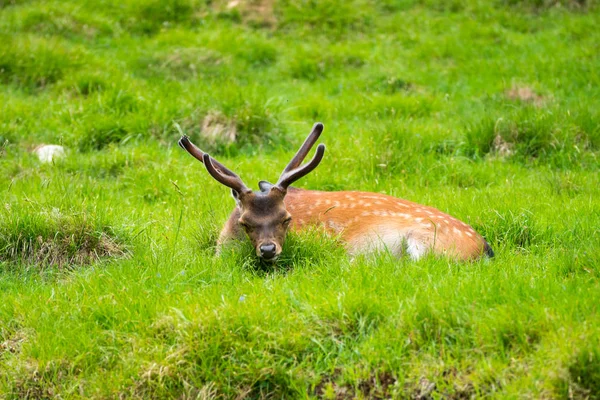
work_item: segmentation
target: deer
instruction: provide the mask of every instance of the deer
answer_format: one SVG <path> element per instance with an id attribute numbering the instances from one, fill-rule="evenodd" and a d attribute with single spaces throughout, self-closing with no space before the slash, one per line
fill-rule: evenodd
<path id="1" fill-rule="evenodd" d="M 476 260 L 482 257 L 493 257 L 494 253 L 487 241 L 469 225 L 435 208 L 383 194 L 359 191 L 321 191 L 296 188 L 289 186 L 313 171 L 322 161 L 325 151 L 325 144 L 319 144 L 312 159 L 301 165 L 325 128 L 322 123 L 316 123 L 307 138 L 283 171 L 275 184 L 262 180 L 258 182 L 259 191 L 250 190 L 238 175 L 193 144 L 187 136 L 183 135 L 177 144 L 202 163 L 214 180 L 230 189 L 236 204 L 217 239 L 217 255 L 225 244 L 233 240 L 249 239 L 255 250 L 257 257 L 267 262 L 274 262 L 280 257 L 288 230 L 300 231 L 309 227 L 322 226 L 328 234 L 336 235 L 351 256 L 386 251 L 398 257 L 405 255 L 416 261 L 428 254 L 447 256 L 458 261 Z"/>

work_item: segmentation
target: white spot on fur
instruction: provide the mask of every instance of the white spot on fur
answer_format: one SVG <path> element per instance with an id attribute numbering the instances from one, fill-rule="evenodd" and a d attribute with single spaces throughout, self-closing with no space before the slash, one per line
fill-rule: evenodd
<path id="1" fill-rule="evenodd" d="M 407 252 L 413 260 L 418 260 L 427 252 L 428 246 L 424 243 L 415 239 L 416 238 L 409 237 L 406 242 L 407 242 Z"/>
<path id="2" fill-rule="evenodd" d="M 331 229 L 339 232 L 343 227 L 343 225 L 341 224 L 339 224 L 331 220 L 327 221 L 327 226 Z"/>
<path id="3" fill-rule="evenodd" d="M 419 223 L 423 221 L 423 218 L 415 218 L 415 221 Z"/>
<path id="4" fill-rule="evenodd" d="M 471 234 L 473 233 L 466 231 L 468 232 L 465 232 L 466 235 L 470 237 L 474 236 Z"/>

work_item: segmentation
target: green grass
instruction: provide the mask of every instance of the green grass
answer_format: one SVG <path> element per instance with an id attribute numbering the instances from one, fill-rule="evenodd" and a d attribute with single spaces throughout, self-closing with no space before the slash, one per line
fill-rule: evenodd
<path id="1" fill-rule="evenodd" d="M 600 201 L 600 58 L 598 54 L 600 15 L 595 1 L 451 1 L 291 0 L 240 2 L 188 0 L 0 1 L 0 398 L 597 398 L 600 391 Z M 495 259 L 463 264 L 441 258 L 395 259 L 386 254 L 348 259 L 339 243 L 316 230 L 290 236 L 277 266 L 261 265 L 246 242 L 214 255 L 216 237 L 233 206 L 228 191 L 175 144 L 182 131 L 241 175 L 253 188 L 259 179 L 275 180 L 316 120 L 326 124 L 322 139 L 328 150 L 321 165 L 297 185 L 310 189 L 378 191 L 433 206 L 473 225 L 493 245 Z M 68 150 L 66 158 L 43 166 L 30 151 L 41 143 L 63 144 Z"/>

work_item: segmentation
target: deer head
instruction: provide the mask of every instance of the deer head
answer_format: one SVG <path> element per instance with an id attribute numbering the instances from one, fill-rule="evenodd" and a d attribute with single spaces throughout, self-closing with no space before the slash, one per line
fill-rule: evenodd
<path id="1" fill-rule="evenodd" d="M 317 122 L 305 141 L 296 154 L 282 172 L 276 184 L 271 184 L 266 181 L 259 181 L 259 191 L 253 191 L 246 186 L 239 176 L 190 142 L 188 136 L 183 136 L 179 141 L 179 145 L 204 165 L 211 176 L 220 183 L 230 188 L 239 210 L 239 223 L 255 248 L 257 256 L 266 261 L 275 261 L 281 252 L 292 217 L 286 209 L 284 200 L 288 187 L 293 183 L 309 173 L 317 167 L 324 156 L 325 147 L 322 143 L 317 147 L 315 156 L 306 164 L 301 164 L 323 131 L 323 124 Z"/>

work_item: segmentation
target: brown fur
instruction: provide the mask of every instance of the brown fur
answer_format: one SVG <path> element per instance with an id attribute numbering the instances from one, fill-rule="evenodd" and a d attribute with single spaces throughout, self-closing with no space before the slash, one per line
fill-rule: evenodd
<path id="1" fill-rule="evenodd" d="M 291 229 L 298 231 L 310 226 L 321 226 L 332 234 L 339 236 L 351 254 L 372 251 L 378 240 L 385 242 L 384 237 L 396 234 L 421 246 L 423 253 L 430 251 L 436 254 L 445 254 L 461 260 L 475 259 L 486 253 L 490 255 L 491 250 L 483 237 L 466 224 L 434 208 L 381 194 L 355 191 L 326 192 L 289 188 L 282 204 L 280 192 L 270 201 L 264 204 L 269 206 L 253 217 L 256 224 L 276 227 L 274 232 L 254 231 L 247 234 L 257 249 L 262 240 L 273 240 L 278 246 L 277 255 L 281 250 L 287 229 L 281 229 L 281 224 L 286 215 L 285 209 L 292 217 Z M 258 197 L 271 197 L 270 193 L 253 193 L 250 197 L 241 201 L 241 208 L 236 208 L 225 225 L 219 240 L 219 245 L 230 239 L 238 239 L 243 236 L 239 221 L 246 209 L 246 216 Z"/>

